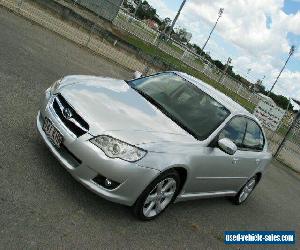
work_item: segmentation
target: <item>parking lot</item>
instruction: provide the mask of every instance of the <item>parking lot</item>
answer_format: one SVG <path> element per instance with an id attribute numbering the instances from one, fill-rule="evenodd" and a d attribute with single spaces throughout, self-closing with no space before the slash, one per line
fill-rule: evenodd
<path id="1" fill-rule="evenodd" d="M 220 249 L 227 248 L 223 243 L 223 231 L 228 230 L 295 230 L 298 238 L 300 234 L 300 176 L 276 162 L 271 165 L 262 181 L 246 204 L 234 207 L 227 198 L 198 200 L 172 205 L 160 218 L 148 223 L 138 221 L 132 216 L 129 208 L 109 202 L 90 192 L 72 178 L 58 163 L 43 143 L 36 130 L 35 119 L 44 90 L 54 81 L 65 75 L 74 74 L 88 74 L 127 79 L 131 77 L 131 72 L 72 43 L 0 7 L 0 108 L 1 112 L 0 137 L 0 248 L 7 249 L 26 248 L 65 248 L 86 249 L 95 248 L 142 249 L 169 248 L 178 249 Z M 290 248 L 300 248 L 300 241 L 296 237 L 296 245 Z M 275 246 L 264 246 L 264 250 Z M 280 245 L 277 249 L 284 249 Z"/>

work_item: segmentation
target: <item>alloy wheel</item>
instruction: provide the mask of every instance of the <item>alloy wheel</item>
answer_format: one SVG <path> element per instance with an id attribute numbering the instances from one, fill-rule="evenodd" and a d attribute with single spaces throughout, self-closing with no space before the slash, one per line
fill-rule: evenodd
<path id="1" fill-rule="evenodd" d="M 256 182 L 256 180 L 254 177 L 250 179 L 246 184 L 240 193 L 239 198 L 239 203 L 241 203 L 245 201 L 253 190 L 255 186 Z"/>
<path id="2" fill-rule="evenodd" d="M 163 211 L 172 200 L 175 194 L 176 190 L 176 180 L 172 178 L 168 178 L 164 179 L 157 184 L 148 195 L 144 203 L 143 210 L 143 212 L 144 216 L 149 218 L 157 215 Z"/>

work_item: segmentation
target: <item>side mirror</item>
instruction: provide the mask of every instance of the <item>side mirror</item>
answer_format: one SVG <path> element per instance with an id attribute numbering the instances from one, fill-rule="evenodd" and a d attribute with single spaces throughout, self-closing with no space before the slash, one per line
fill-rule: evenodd
<path id="1" fill-rule="evenodd" d="M 221 150 L 230 155 L 234 155 L 235 154 L 237 150 L 237 146 L 229 139 L 227 138 L 223 138 L 218 141 L 218 145 Z"/>
<path id="2" fill-rule="evenodd" d="M 133 75 L 134 79 L 140 78 L 142 75 L 142 73 L 138 71 L 135 71 Z"/>

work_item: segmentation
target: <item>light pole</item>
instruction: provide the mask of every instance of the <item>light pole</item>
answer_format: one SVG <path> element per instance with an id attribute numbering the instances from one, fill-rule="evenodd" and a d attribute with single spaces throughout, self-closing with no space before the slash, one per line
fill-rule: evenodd
<path id="1" fill-rule="evenodd" d="M 285 62 L 285 63 L 276 79 L 268 93 L 268 95 L 269 97 L 271 93 L 275 86 L 281 75 L 281 74 L 285 68 L 291 56 L 294 54 L 295 50 L 295 46 L 293 45 L 292 45 L 289 52 L 289 55 L 286 61 Z"/>
<path id="2" fill-rule="evenodd" d="M 223 14 L 224 10 L 224 8 L 220 8 L 219 10 L 218 17 L 208 37 L 202 48 L 202 50 L 200 56 L 201 56 L 204 51 L 205 48 L 213 32 L 217 25 L 219 20 Z"/>
<path id="3" fill-rule="evenodd" d="M 170 28 L 167 33 L 167 35 L 166 33 L 167 37 L 170 37 L 172 31 L 177 21 L 177 19 L 178 19 L 181 12 L 186 2 L 186 0 L 183 0 L 183 1 L 173 21 Z"/>

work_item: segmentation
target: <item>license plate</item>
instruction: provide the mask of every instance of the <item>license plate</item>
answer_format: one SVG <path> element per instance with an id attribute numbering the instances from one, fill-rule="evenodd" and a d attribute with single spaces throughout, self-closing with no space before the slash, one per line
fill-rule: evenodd
<path id="1" fill-rule="evenodd" d="M 43 125 L 43 129 L 46 134 L 48 137 L 52 142 L 55 146 L 60 147 L 63 141 L 63 137 L 59 131 L 55 128 L 51 121 L 47 118 L 45 118 L 45 121 Z"/>

